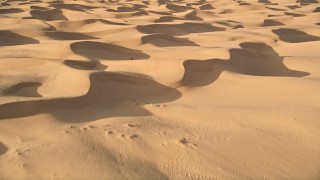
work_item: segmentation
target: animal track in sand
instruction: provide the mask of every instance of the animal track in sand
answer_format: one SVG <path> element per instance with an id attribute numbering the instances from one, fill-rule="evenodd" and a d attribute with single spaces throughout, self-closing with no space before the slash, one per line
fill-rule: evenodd
<path id="1" fill-rule="evenodd" d="M 20 149 L 16 149 L 16 152 L 18 156 L 22 156 L 29 152 L 31 152 L 31 149 L 26 149 L 24 150 Z"/>
<path id="2" fill-rule="evenodd" d="M 177 139 L 176 143 L 186 146 L 192 147 L 193 148 L 197 148 L 197 145 L 193 143 L 192 143 L 186 138 L 182 138 L 178 140 Z"/>
<path id="3" fill-rule="evenodd" d="M 124 139 L 122 138 L 129 139 L 135 139 L 140 138 L 140 136 L 134 133 L 127 132 L 125 129 L 124 131 L 120 129 L 121 130 L 106 130 L 105 133 L 106 137 L 114 137 Z"/>

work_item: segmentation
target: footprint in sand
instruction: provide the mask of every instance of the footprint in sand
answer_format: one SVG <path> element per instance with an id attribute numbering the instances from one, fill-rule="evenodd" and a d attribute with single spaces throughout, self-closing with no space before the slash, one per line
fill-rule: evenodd
<path id="1" fill-rule="evenodd" d="M 186 138 L 182 138 L 178 140 L 177 139 L 177 143 L 182 145 L 194 148 L 197 148 L 197 145 L 193 143 L 192 143 Z"/>

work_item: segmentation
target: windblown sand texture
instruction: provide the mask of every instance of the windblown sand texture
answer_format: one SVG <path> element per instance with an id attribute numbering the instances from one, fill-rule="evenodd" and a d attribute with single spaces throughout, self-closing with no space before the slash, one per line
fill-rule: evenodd
<path id="1" fill-rule="evenodd" d="M 0 0 L 0 179 L 235 179 L 320 179 L 320 4 L 318 0 L 144 0 Z"/>

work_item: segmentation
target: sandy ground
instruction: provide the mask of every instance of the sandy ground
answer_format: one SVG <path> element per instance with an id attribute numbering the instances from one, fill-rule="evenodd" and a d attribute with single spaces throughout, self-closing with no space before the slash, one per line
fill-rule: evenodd
<path id="1" fill-rule="evenodd" d="M 142 0 L 1 0 L 0 15 L 0 179 L 217 179 L 320 179 L 320 3 L 316 0 Z"/>

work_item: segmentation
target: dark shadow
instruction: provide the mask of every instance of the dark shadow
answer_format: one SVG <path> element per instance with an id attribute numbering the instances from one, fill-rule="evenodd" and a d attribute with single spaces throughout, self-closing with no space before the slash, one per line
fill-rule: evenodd
<path id="1" fill-rule="evenodd" d="M 282 9 L 269 7 L 265 7 L 268 9 L 276 11 L 286 11 L 286 9 Z"/>
<path id="2" fill-rule="evenodd" d="M 159 47 L 164 47 L 181 46 L 197 46 L 199 45 L 195 43 L 187 38 L 179 38 L 165 34 L 154 34 L 150 35 L 144 36 L 141 38 L 143 44 L 148 44 L 146 43 L 152 44 Z"/>
<path id="3" fill-rule="evenodd" d="M 252 5 L 250 3 L 244 2 L 240 2 L 239 5 L 241 6 L 245 6 L 243 5 L 247 6 L 248 5 Z"/>
<path id="4" fill-rule="evenodd" d="M 30 116 L 37 114 L 47 113 L 54 116 L 61 121 L 76 122 L 87 122 L 103 118 L 123 116 L 147 116 L 152 114 L 140 105 L 152 103 L 150 104 L 163 103 L 173 101 L 181 97 L 181 93 L 175 89 L 162 85 L 151 79 L 140 75 L 103 72 L 90 74 L 90 89 L 86 95 L 79 97 L 46 100 L 17 102 L 8 104 L 0 105 L 0 119 L 6 119 Z"/>
<path id="5" fill-rule="evenodd" d="M 9 14 L 16 13 L 25 12 L 21 9 L 15 8 L 12 8 L 8 9 L 0 9 L 0 14 Z"/>
<path id="6" fill-rule="evenodd" d="M 176 5 L 174 4 L 167 4 L 166 7 L 168 9 L 175 12 L 184 12 L 190 9 L 189 7 Z"/>
<path id="7" fill-rule="evenodd" d="M 296 17 L 302 17 L 306 15 L 303 14 L 299 14 L 288 12 L 284 12 L 286 15 Z"/>
<path id="8" fill-rule="evenodd" d="M 315 4 L 320 3 L 316 0 L 297 0 L 296 3 L 300 3 L 300 5 L 304 5 L 303 6 L 311 4 Z"/>
<path id="9" fill-rule="evenodd" d="M 185 15 L 185 19 L 189 20 L 202 21 L 203 21 L 203 19 L 197 16 L 197 12 L 195 11 L 193 11 Z"/>
<path id="10" fill-rule="evenodd" d="M 166 34 L 174 36 L 178 36 L 187 35 L 193 33 L 213 32 L 218 31 L 224 31 L 225 29 L 226 28 L 217 27 L 210 25 L 212 24 L 200 23 L 186 23 L 182 24 L 154 24 L 148 25 L 142 26 L 144 25 L 139 25 L 137 26 L 137 30 L 142 33 L 149 34 Z"/>
<path id="11" fill-rule="evenodd" d="M 293 70 L 289 69 L 285 66 L 283 62 L 283 58 L 270 46 L 266 44 L 262 43 L 241 43 L 239 48 L 230 49 L 230 59 L 228 60 L 217 59 L 201 60 L 188 60 L 184 62 L 185 73 L 182 80 L 178 84 L 182 86 L 187 86 L 196 87 L 205 86 L 210 84 L 217 80 L 220 75 L 223 71 L 229 71 L 241 74 L 256 76 L 268 76 L 291 77 L 302 77 L 310 74 L 306 72 Z"/>
<path id="12" fill-rule="evenodd" d="M 129 24 L 114 22 L 102 19 L 96 19 L 96 21 L 103 22 L 101 23 L 112 25 L 127 25 Z"/>
<path id="13" fill-rule="evenodd" d="M 158 4 L 161 5 L 166 4 L 170 1 L 168 0 L 158 0 Z"/>
<path id="14" fill-rule="evenodd" d="M 90 10 L 95 8 L 97 7 L 88 6 L 77 4 L 63 4 L 57 3 L 59 4 L 53 4 L 52 6 L 57 9 L 65 9 L 75 11 L 87 12 L 85 11 Z"/>
<path id="15" fill-rule="evenodd" d="M 92 36 L 91 36 L 80 33 L 74 32 L 63 32 L 53 31 L 51 32 L 45 32 L 45 35 L 52 39 L 57 40 L 83 40 L 96 39 L 100 39 Z"/>
<path id="16" fill-rule="evenodd" d="M 320 7 L 318 7 L 312 12 L 320 12 Z"/>
<path id="17" fill-rule="evenodd" d="M 219 21 L 215 23 L 220 24 L 225 26 L 232 27 L 234 29 L 244 28 L 244 26 L 239 23 L 240 22 L 229 20 L 225 20 L 227 21 Z"/>
<path id="18" fill-rule="evenodd" d="M 0 4 L 2 5 L 0 6 L 11 6 L 10 3 L 4 2 Z"/>
<path id="19" fill-rule="evenodd" d="M 297 5 L 296 5 L 292 5 L 290 6 L 286 6 L 292 10 L 297 9 L 302 7 Z"/>
<path id="20" fill-rule="evenodd" d="M 161 15 L 168 15 L 168 16 L 173 14 L 170 12 L 162 12 L 158 11 L 160 12 L 151 10 L 148 12 Z"/>
<path id="21" fill-rule="evenodd" d="M 211 10 L 216 9 L 210 4 L 205 4 L 201 6 L 200 5 L 199 9 L 204 10 Z"/>
<path id="22" fill-rule="evenodd" d="M 80 42 L 76 42 L 71 44 L 70 47 L 74 53 L 78 54 L 89 59 L 110 60 L 131 60 L 148 59 L 150 56 L 146 54 L 139 50 L 131 49 L 124 47 L 112 44 L 99 42 L 89 41 L 84 41 Z"/>
<path id="23" fill-rule="evenodd" d="M 137 9 L 130 7 L 118 7 L 116 12 L 133 12 L 137 11 Z"/>
<path id="24" fill-rule="evenodd" d="M 263 25 L 261 26 L 277 26 L 284 25 L 286 24 L 270 19 L 265 19 Z"/>
<path id="25" fill-rule="evenodd" d="M 150 14 L 146 11 L 143 10 L 136 12 L 131 15 L 133 16 L 139 16 L 148 15 Z"/>
<path id="26" fill-rule="evenodd" d="M 146 8 L 148 8 L 148 6 L 140 4 L 131 4 L 130 8 L 129 6 L 120 6 L 116 8 L 118 9 L 107 9 L 107 11 L 112 12 L 132 12 L 141 11 Z"/>
<path id="27" fill-rule="evenodd" d="M 33 18 L 46 21 L 63 20 L 69 20 L 64 16 L 62 11 L 58 9 L 53 9 L 51 10 L 31 10 L 30 13 L 32 17 Z"/>
<path id="28" fill-rule="evenodd" d="M 269 4 L 273 3 L 268 0 L 258 0 L 259 3 Z"/>
<path id="29" fill-rule="evenodd" d="M 178 17 L 170 16 L 162 16 L 158 19 L 154 21 L 157 23 L 162 22 L 173 22 L 175 20 L 185 20 L 183 19 Z"/>
<path id="30" fill-rule="evenodd" d="M 75 21 L 63 21 L 59 22 L 57 26 L 61 29 L 77 29 L 83 27 L 81 26 L 89 25 L 95 23 L 100 22 L 104 24 L 111 25 L 127 25 L 127 24 L 115 22 L 110 21 L 102 19 L 83 19 L 85 20 Z"/>
<path id="31" fill-rule="evenodd" d="M 86 61 L 70 60 L 66 60 L 65 59 L 64 64 L 72 68 L 80 70 L 103 70 L 107 69 L 107 66 L 103 65 L 100 61 L 96 60 Z"/>
<path id="32" fill-rule="evenodd" d="M 0 143 L 0 156 L 4 154 L 8 151 L 8 149 L 1 141 Z"/>
<path id="33" fill-rule="evenodd" d="M 21 2 L 23 3 L 19 3 L 19 5 L 29 5 L 34 3 L 31 2 Z"/>
<path id="34" fill-rule="evenodd" d="M 299 43 L 303 42 L 318 41 L 320 40 L 320 37 L 316 36 L 310 35 L 302 31 L 297 30 L 293 29 L 282 28 L 278 29 L 275 29 L 271 31 L 280 37 L 279 38 L 283 41 L 290 43 Z"/>
<path id="35" fill-rule="evenodd" d="M 36 82 L 21 82 L 9 88 L 4 90 L 3 93 L 6 95 L 14 96 L 31 97 L 42 97 L 39 93 L 38 95 L 37 89 L 43 84 Z"/>
<path id="36" fill-rule="evenodd" d="M 21 0 L 6 0 L 6 2 L 9 2 L 7 3 L 12 2 L 21 2 Z"/>
<path id="37" fill-rule="evenodd" d="M 29 7 L 33 10 L 48 10 L 48 8 L 47 7 L 35 6 L 31 6 Z"/>
<path id="38" fill-rule="evenodd" d="M 14 33 L 10 31 L 2 30 L 0 30 L 0 47 L 3 46 L 12 46 L 28 44 L 38 44 L 39 42 L 38 40 L 24 36 Z"/>

